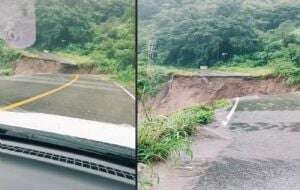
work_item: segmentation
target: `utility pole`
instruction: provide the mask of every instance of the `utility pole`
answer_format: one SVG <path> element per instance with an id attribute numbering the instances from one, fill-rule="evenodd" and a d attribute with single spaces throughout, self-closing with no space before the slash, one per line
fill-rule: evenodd
<path id="1" fill-rule="evenodd" d="M 156 40 L 149 40 L 148 45 L 148 64 L 156 63 L 155 62 L 155 60 L 157 56 L 157 44 Z"/>

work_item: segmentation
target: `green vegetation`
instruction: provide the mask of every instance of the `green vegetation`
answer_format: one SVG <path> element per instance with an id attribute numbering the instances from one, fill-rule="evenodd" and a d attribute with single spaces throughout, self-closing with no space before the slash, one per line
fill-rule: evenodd
<path id="1" fill-rule="evenodd" d="M 228 1 L 216 0 L 201 0 L 201 2 L 194 0 L 185 0 L 151 1 L 141 0 L 139 4 L 140 8 L 139 16 L 140 20 L 139 25 L 139 39 L 138 49 L 140 62 L 147 63 L 148 44 L 150 40 L 156 41 L 155 50 L 153 53 L 152 63 L 157 65 L 178 66 L 188 68 L 198 68 L 202 65 L 208 65 L 212 70 L 216 70 L 232 72 L 240 72 L 248 74 L 261 75 L 272 75 L 286 78 L 291 85 L 300 82 L 298 73 L 298 69 L 300 65 L 300 3 L 293 0 L 279 0 L 269 1 L 265 0 L 261 1 L 255 0 L 232 0 Z"/>
<path id="2" fill-rule="evenodd" d="M 154 96 L 159 90 L 162 86 L 164 84 L 169 80 L 168 74 L 167 74 L 160 69 L 158 69 L 155 67 L 150 67 L 140 66 L 138 69 L 139 76 L 137 82 L 137 86 L 138 94 L 139 98 L 146 98 L 149 96 Z"/>
<path id="3" fill-rule="evenodd" d="M 164 116 L 157 116 L 153 117 L 146 114 L 147 119 L 139 125 L 138 134 L 138 142 L 139 146 L 138 153 L 138 162 L 149 163 L 167 159 L 169 155 L 173 152 L 184 150 L 189 151 L 188 145 L 189 143 L 189 137 L 195 133 L 197 126 L 209 123 L 213 118 L 215 109 L 226 107 L 230 105 L 230 100 L 218 100 L 210 105 L 204 106 L 194 106 L 172 114 L 168 117 Z M 169 79 L 171 75 L 177 74 L 194 75 L 194 69 L 190 69 L 167 66 L 157 66 L 159 65 L 146 66 L 142 64 L 139 67 L 139 77 L 137 83 L 137 88 L 140 102 L 143 104 L 149 97 L 154 96 Z"/>
<path id="4" fill-rule="evenodd" d="M 102 0 L 104 1 L 88 0 L 81 1 L 73 0 L 50 0 L 48 1 L 37 1 L 36 5 L 37 27 L 37 41 L 33 48 L 41 51 L 47 50 L 68 60 L 79 64 L 83 67 L 95 67 L 98 73 L 113 74 L 115 79 L 133 86 L 134 80 L 134 60 L 135 56 L 134 43 L 134 6 L 131 0 Z"/>
<path id="5" fill-rule="evenodd" d="M 251 67 L 250 67 L 246 65 L 232 65 L 230 66 L 226 65 L 221 65 L 219 66 L 215 66 L 210 68 L 211 71 L 219 71 L 223 72 L 236 73 L 248 75 L 253 76 L 268 76 L 272 74 L 273 74 L 274 68 L 270 66 Z"/>
<path id="6" fill-rule="evenodd" d="M 138 160 L 144 163 L 148 163 L 167 159 L 170 154 L 175 151 L 188 150 L 188 145 L 187 147 L 189 141 L 188 137 L 195 133 L 196 129 L 198 125 L 206 124 L 212 121 L 214 113 L 212 106 L 195 106 L 172 114 L 168 117 L 158 117 L 147 120 L 142 123 L 138 130 L 138 142 L 139 146 L 138 153 Z"/>
<path id="7" fill-rule="evenodd" d="M 21 54 L 16 51 L 9 48 L 8 48 L 2 40 L 0 40 L 0 75 L 8 75 L 12 73 L 11 68 L 9 63 L 13 61 L 14 61 L 19 58 L 20 55 Z"/>
<path id="8" fill-rule="evenodd" d="M 217 100 L 214 102 L 213 102 L 211 106 L 215 109 L 218 109 L 227 107 L 231 105 L 231 102 L 227 99 L 220 99 L 222 100 Z"/>
<path id="9" fill-rule="evenodd" d="M 290 84 L 300 83 L 300 3 L 293 0 L 231 0 L 227 1 L 219 0 L 139 0 L 139 40 L 138 45 L 139 73 L 137 86 L 139 97 L 142 103 L 150 96 L 154 96 L 161 86 L 169 80 L 171 75 L 177 74 L 194 75 L 200 66 L 206 65 L 213 71 L 237 72 L 247 74 L 280 77 L 284 78 Z M 147 163 L 166 159 L 173 151 L 186 150 L 190 135 L 194 133 L 197 125 L 205 124 L 212 119 L 214 110 L 229 104 L 225 99 L 208 106 L 189 108 L 166 117 L 158 117 L 152 118 L 146 115 L 147 119 L 139 128 L 139 161 Z"/>
<path id="10" fill-rule="evenodd" d="M 276 76 L 282 77 L 286 79 L 287 83 L 291 85 L 295 84 L 299 84 L 300 82 L 300 69 L 296 64 L 292 63 L 288 63 L 281 65 L 282 64 L 277 65 L 273 74 Z"/>
<path id="11" fill-rule="evenodd" d="M 157 93 L 166 82 L 170 79 L 172 75 L 192 75 L 197 74 L 197 70 L 193 68 L 177 67 L 165 65 L 147 65 L 141 62 L 139 62 L 138 71 L 139 76 L 137 81 L 137 85 L 138 95 L 140 99 L 151 97 L 155 96 Z"/>
<path id="12" fill-rule="evenodd" d="M 133 70 L 135 69 L 135 37 L 134 8 L 133 1 L 129 0 L 104 0 L 100 1 L 94 0 L 38 0 L 36 4 L 37 34 L 37 40 L 32 48 L 24 50 L 37 55 L 41 52 L 45 51 L 67 60 L 78 64 L 83 67 L 93 68 L 97 73 L 112 74 L 114 79 L 118 80 L 133 87 L 135 78 Z"/>

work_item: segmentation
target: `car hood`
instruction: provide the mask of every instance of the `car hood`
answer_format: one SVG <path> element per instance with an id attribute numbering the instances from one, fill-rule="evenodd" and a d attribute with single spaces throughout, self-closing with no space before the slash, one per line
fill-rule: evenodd
<path id="1" fill-rule="evenodd" d="M 25 129 L 37 130 L 43 132 L 54 133 L 56 134 L 69 136 L 94 141 L 101 142 L 114 145 L 128 148 L 135 149 L 135 128 L 127 124 L 116 124 L 100 122 L 68 117 L 39 113 L 8 112 L 0 112 L 0 124 L 10 126 L 19 127 Z"/>

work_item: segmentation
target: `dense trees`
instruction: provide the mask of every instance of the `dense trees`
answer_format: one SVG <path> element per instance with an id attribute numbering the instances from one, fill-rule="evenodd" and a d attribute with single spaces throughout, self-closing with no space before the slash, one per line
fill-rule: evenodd
<path id="1" fill-rule="evenodd" d="M 139 34 L 139 54 L 141 60 L 145 59 L 147 51 L 147 46 L 148 40 L 153 39 L 157 40 L 157 54 L 156 64 L 191 66 L 224 64 L 227 62 L 237 61 L 241 62 L 245 59 L 250 59 L 254 65 L 260 65 L 267 64 L 273 58 L 277 56 L 288 56 L 292 61 L 297 61 L 299 45 L 300 9 L 300 4 L 291 0 L 260 1 L 234 0 L 227 1 L 215 0 L 211 1 L 203 0 L 179 0 L 157 1 L 151 3 L 145 0 L 140 0 L 140 10 L 149 10 L 144 12 L 140 11 Z"/>
<path id="2" fill-rule="evenodd" d="M 70 44 L 84 44 L 92 41 L 95 36 L 95 30 L 97 26 L 103 23 L 111 21 L 115 19 L 118 20 L 124 19 L 124 17 L 130 9 L 131 5 L 129 0 L 125 1 L 115 0 L 104 0 L 100 1 L 92 0 L 52 0 L 46 1 L 38 0 L 36 3 L 37 27 L 38 36 L 36 45 L 39 47 L 48 48 L 50 49 L 64 47 Z"/>
<path id="3" fill-rule="evenodd" d="M 134 9 L 132 0 L 70 0 L 36 0 L 37 32 L 37 40 L 34 48 L 40 50 L 45 49 L 56 52 L 62 52 L 79 56 L 87 56 L 92 64 L 96 65 L 101 72 L 114 72 L 123 71 L 127 69 L 131 69 L 134 64 L 134 38 Z"/>
<path id="4" fill-rule="evenodd" d="M 37 41 L 36 46 L 42 48 L 52 49 L 64 47 L 72 43 L 84 44 L 84 43 L 92 40 L 93 33 L 91 24 L 92 24 L 88 14 L 90 11 L 85 8 L 86 7 L 81 7 L 82 1 L 60 0 L 51 0 L 49 1 L 37 1 L 36 5 L 37 23 Z"/>
<path id="5" fill-rule="evenodd" d="M 37 40 L 33 47 L 24 51 L 30 51 L 34 53 L 46 50 L 51 53 L 56 54 L 79 64 L 83 67 L 93 68 L 100 73 L 110 73 L 120 81 L 134 86 L 135 46 L 135 6 L 133 0 L 36 0 L 35 8 L 37 29 Z M 0 41 L 0 74 L 10 67 L 9 63 L 21 54 L 5 46 L 4 42 Z"/>

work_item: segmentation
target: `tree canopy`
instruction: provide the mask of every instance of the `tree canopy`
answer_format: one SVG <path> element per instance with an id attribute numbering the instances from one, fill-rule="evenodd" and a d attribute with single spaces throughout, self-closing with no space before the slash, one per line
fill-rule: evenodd
<path id="1" fill-rule="evenodd" d="M 214 65 L 220 62 L 225 62 L 241 56 L 251 55 L 255 59 L 259 59 L 258 64 L 264 64 L 269 53 L 276 53 L 272 48 L 280 43 L 280 49 L 290 48 L 294 49 L 297 45 L 296 34 L 300 26 L 300 4 L 292 0 L 257 1 L 249 0 L 232 0 L 228 1 L 214 0 L 164 0 L 153 1 L 139 0 L 139 55 L 141 60 L 145 59 L 147 55 L 147 48 L 149 40 L 157 40 L 157 55 L 155 63 L 160 64 L 185 66 L 190 67 L 202 65 Z M 289 28 L 284 27 L 288 24 Z M 279 31 L 285 29 L 287 31 Z"/>
<path id="2" fill-rule="evenodd" d="M 37 30 L 37 40 L 34 48 L 41 50 L 63 51 L 79 55 L 88 56 L 92 58 L 96 64 L 100 64 L 102 69 L 111 70 L 115 70 L 124 69 L 125 67 L 134 65 L 134 30 L 134 9 L 133 1 L 129 0 L 69 0 L 37 0 L 36 4 Z"/>

